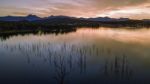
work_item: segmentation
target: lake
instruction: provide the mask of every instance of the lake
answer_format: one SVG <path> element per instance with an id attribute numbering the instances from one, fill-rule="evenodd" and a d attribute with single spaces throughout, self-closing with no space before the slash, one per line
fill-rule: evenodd
<path id="1" fill-rule="evenodd" d="M 64 33 L 44 33 L 40 32 L 37 34 L 28 33 L 30 34 L 21 34 L 5 36 L 0 36 L 0 83 L 3 84 L 7 83 L 16 84 L 150 84 L 150 29 L 143 28 L 139 29 L 119 28 L 107 28 L 102 27 L 98 28 L 79 28 L 75 31 Z"/>

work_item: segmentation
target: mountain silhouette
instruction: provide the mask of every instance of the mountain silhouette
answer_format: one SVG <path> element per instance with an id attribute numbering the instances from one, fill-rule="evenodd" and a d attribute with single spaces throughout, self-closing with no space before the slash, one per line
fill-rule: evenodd
<path id="1" fill-rule="evenodd" d="M 88 20 L 93 21 L 106 21 L 104 22 L 111 21 L 126 21 L 130 19 L 128 18 L 118 18 L 120 19 L 106 17 L 98 17 L 96 18 L 88 18 Z"/>
<path id="2" fill-rule="evenodd" d="M 40 20 L 41 18 L 35 15 L 29 15 L 24 17 L 22 16 L 10 16 L 0 17 L 0 21 L 31 21 Z"/>
<path id="3" fill-rule="evenodd" d="M 10 16 L 0 17 L 0 21 L 40 21 L 44 22 L 44 21 L 48 22 L 55 21 L 61 21 L 65 20 L 66 21 L 71 19 L 72 21 L 72 19 L 77 20 L 81 20 L 96 21 L 121 21 L 130 20 L 128 18 L 124 18 L 114 19 L 116 18 L 103 17 L 89 18 L 80 18 L 65 16 L 52 16 L 41 18 L 35 15 L 29 14 L 31 15 L 26 16 L 22 17 L 24 16 Z"/>
<path id="4" fill-rule="evenodd" d="M 18 30 L 20 29 L 25 30 L 23 29 L 29 30 L 33 30 L 37 28 L 39 29 L 43 28 L 46 29 L 50 29 L 48 28 L 54 29 L 58 28 L 59 29 L 64 29 L 62 28 L 68 29 L 68 27 L 100 27 L 111 27 L 115 28 L 124 27 L 137 27 L 135 28 L 144 27 L 150 27 L 150 20 L 148 19 L 139 20 L 135 20 L 127 18 L 116 18 L 104 17 L 88 18 L 80 18 L 65 16 L 52 16 L 41 18 L 35 15 L 30 15 L 26 16 L 10 16 L 0 17 L 0 30 Z"/>

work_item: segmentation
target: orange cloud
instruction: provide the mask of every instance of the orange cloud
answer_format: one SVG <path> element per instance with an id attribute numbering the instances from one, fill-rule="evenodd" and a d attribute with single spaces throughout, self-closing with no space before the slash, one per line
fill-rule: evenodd
<path id="1" fill-rule="evenodd" d="M 13 15 L 34 14 L 38 15 L 43 17 L 51 15 L 63 15 L 79 17 L 89 17 L 104 16 L 117 17 L 115 18 L 122 17 L 126 17 L 139 19 L 150 18 L 148 15 L 149 15 L 150 5 L 150 0 L 31 0 L 33 1 L 29 0 L 1 0 L 0 3 L 0 15 Z M 6 7 L 8 8 L 3 8 Z"/>

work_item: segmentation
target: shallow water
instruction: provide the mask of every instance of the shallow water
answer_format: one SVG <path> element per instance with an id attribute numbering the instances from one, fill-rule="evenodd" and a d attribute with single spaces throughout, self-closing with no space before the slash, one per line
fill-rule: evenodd
<path id="1" fill-rule="evenodd" d="M 81 28 L 76 30 L 78 31 L 62 34 L 33 34 L 19 35 L 11 36 L 8 38 L 0 40 L 0 81 L 1 83 L 32 84 L 150 84 L 149 77 L 150 79 L 150 29 L 143 28 L 141 29 L 129 29 L 125 28 L 117 29 L 119 28 L 114 29 L 110 28 L 100 28 L 96 29 L 90 28 Z"/>

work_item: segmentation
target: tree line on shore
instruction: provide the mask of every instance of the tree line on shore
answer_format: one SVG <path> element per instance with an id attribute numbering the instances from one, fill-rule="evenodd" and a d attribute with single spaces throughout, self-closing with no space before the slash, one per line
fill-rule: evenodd
<path id="1" fill-rule="evenodd" d="M 68 30 L 77 28 L 82 27 L 91 27 L 93 28 L 104 27 L 116 28 L 125 27 L 143 28 L 142 27 L 148 28 L 150 27 L 150 23 L 149 21 L 137 20 L 120 21 L 105 21 L 107 22 L 103 21 L 88 21 L 82 20 L 84 21 L 78 20 L 74 20 L 76 21 L 69 20 L 71 21 L 63 21 L 47 22 L 36 22 L 22 21 L 18 22 L 8 21 L 0 21 L 0 31 L 5 31 L 20 30 L 34 30 L 32 31 L 39 30 L 53 30 L 51 31 L 56 30 Z"/>

